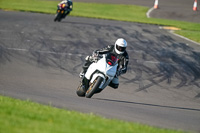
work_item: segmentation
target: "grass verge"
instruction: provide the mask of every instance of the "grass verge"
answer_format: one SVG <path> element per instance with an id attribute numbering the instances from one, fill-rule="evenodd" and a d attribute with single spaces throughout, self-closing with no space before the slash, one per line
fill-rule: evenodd
<path id="1" fill-rule="evenodd" d="M 144 23 L 160 25 L 163 25 L 176 27 L 181 29 L 184 31 L 175 31 L 175 33 L 179 34 L 195 41 L 200 42 L 199 35 L 200 37 L 200 24 L 198 23 L 193 23 L 181 21 L 169 20 L 164 19 L 148 18 L 146 17 L 146 13 L 149 9 L 147 7 L 131 5 L 106 4 L 88 3 L 74 2 L 74 5 L 73 10 L 70 15 L 74 16 L 87 17 L 116 20 L 122 21 L 126 21 Z M 55 14 L 58 2 L 59 1 L 45 0 L 0 0 L 0 9 L 9 10 L 27 11 L 32 12 L 46 13 Z"/>
<path id="2" fill-rule="evenodd" d="M 104 133 L 102 132 L 111 133 L 183 133 L 182 131 L 178 131 L 166 129 L 162 129 L 140 124 L 111 119 L 107 119 L 97 116 L 93 114 L 85 114 L 73 111 L 70 111 L 62 109 L 55 108 L 50 106 L 42 105 L 32 102 L 28 100 L 24 101 L 3 96 L 0 96 L 0 131 L 3 133 Z"/>

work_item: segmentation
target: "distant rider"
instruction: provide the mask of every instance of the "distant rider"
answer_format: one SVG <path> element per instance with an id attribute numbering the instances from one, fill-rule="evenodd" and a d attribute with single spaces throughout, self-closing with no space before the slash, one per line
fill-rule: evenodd
<path id="1" fill-rule="evenodd" d="M 61 4 L 66 4 L 67 11 L 66 9 L 67 12 L 64 14 L 64 18 L 72 11 L 73 3 L 71 0 L 65 0 L 61 1 L 58 5 L 58 9 Z"/>
<path id="2" fill-rule="evenodd" d="M 110 86 L 115 89 L 117 89 L 119 85 L 118 75 L 119 77 L 121 74 L 125 74 L 127 70 L 127 66 L 129 61 L 129 57 L 127 51 L 126 52 L 127 42 L 122 38 L 120 38 L 116 40 L 115 45 L 108 45 L 108 46 L 98 50 L 94 51 L 93 55 L 97 56 L 97 57 L 102 54 L 111 53 L 113 53 L 117 55 L 118 59 L 118 65 L 117 72 L 115 76 L 109 85 Z M 86 80 L 86 78 L 84 76 L 89 66 L 92 64 L 93 60 L 90 58 L 94 58 L 94 56 L 87 56 L 85 59 L 85 64 L 83 66 L 83 70 L 80 74 L 80 77 L 84 79 L 82 80 Z"/>

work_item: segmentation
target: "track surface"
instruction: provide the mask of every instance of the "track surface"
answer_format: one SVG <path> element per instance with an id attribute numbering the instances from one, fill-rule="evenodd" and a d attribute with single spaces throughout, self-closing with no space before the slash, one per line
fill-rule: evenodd
<path id="1" fill-rule="evenodd" d="M 177 37 L 164 30 L 159 29 L 157 26 L 123 22 L 72 17 L 68 17 L 60 23 L 53 22 L 54 16 L 42 14 L 15 12 L 8 12 L 0 11 L 0 94 L 7 95 L 22 99 L 28 99 L 45 104 L 50 104 L 57 107 L 89 113 L 90 112 L 110 118 L 116 118 L 124 120 L 139 122 L 155 126 L 192 131 L 200 132 L 200 81 L 199 77 L 200 73 L 200 64 L 199 60 L 200 54 L 200 47 L 197 45 Z M 107 87 L 102 93 L 95 95 L 90 99 L 79 97 L 74 93 L 79 83 L 78 75 L 80 71 L 86 55 L 91 53 L 95 49 L 103 47 L 114 42 L 118 37 L 124 37 L 128 43 L 128 50 L 130 58 L 129 69 L 128 73 L 120 78 L 120 86 L 117 90 Z"/>

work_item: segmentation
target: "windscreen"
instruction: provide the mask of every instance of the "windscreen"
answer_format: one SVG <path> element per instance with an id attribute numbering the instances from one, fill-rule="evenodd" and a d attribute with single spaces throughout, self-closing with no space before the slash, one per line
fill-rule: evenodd
<path id="1" fill-rule="evenodd" d="M 107 64 L 109 64 L 111 66 L 115 65 L 117 61 L 118 60 L 116 55 L 111 53 L 109 53 L 108 55 L 107 53 L 106 60 Z"/>

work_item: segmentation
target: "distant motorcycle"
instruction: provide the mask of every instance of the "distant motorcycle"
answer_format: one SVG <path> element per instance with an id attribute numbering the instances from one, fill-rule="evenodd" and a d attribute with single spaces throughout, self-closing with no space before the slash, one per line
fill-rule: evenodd
<path id="1" fill-rule="evenodd" d="M 54 21 L 59 21 L 59 22 L 63 19 L 72 11 L 73 5 L 72 1 L 70 1 L 66 3 L 62 3 L 58 5 L 57 10 Z"/>
<path id="2" fill-rule="evenodd" d="M 112 80 L 116 74 L 117 70 L 118 63 L 118 59 L 116 55 L 114 54 L 109 53 L 107 54 L 103 54 L 101 59 L 94 59 L 94 61 L 89 67 L 86 73 L 85 74 L 86 81 L 82 81 L 78 88 L 76 92 L 78 96 L 82 97 L 91 98 L 95 93 L 99 93 L 100 92 L 109 85 L 109 84 Z"/>

